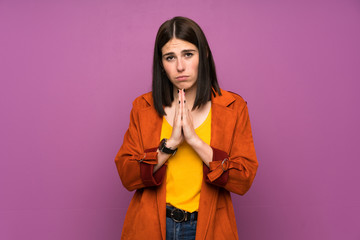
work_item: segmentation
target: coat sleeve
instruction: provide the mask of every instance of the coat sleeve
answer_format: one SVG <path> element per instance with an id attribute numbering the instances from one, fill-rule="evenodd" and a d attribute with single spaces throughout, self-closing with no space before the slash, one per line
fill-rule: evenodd
<path id="1" fill-rule="evenodd" d="M 229 154 L 219 149 L 213 148 L 213 159 L 208 168 L 205 164 L 204 166 L 204 176 L 206 182 L 222 187 L 232 192 L 242 195 L 248 191 L 254 179 L 258 166 L 258 162 L 256 157 L 250 122 L 247 105 L 245 100 L 241 106 L 236 106 L 233 108 L 238 108 L 237 119 L 235 127 L 231 146 Z"/>
<path id="2" fill-rule="evenodd" d="M 150 187 L 159 186 L 163 181 L 166 169 L 164 164 L 156 173 L 153 173 L 154 164 L 157 164 L 157 148 L 147 149 L 143 149 L 143 146 L 139 128 L 138 113 L 142 109 L 134 105 L 131 111 L 129 127 L 124 136 L 123 143 L 115 158 L 116 166 L 121 180 L 124 187 L 130 191 L 146 187 Z"/>

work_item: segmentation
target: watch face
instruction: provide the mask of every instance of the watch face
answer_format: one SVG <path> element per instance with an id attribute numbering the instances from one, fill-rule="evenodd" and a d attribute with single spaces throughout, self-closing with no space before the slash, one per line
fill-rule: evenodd
<path id="1" fill-rule="evenodd" d="M 160 152 L 161 150 L 162 152 L 165 147 L 166 139 L 164 139 L 166 138 L 162 139 L 160 144 L 159 148 Z"/>

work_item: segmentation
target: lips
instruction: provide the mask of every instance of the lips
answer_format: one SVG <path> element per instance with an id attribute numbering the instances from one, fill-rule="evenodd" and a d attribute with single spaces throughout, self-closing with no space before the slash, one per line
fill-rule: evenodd
<path id="1" fill-rule="evenodd" d="M 176 80 L 181 81 L 186 80 L 190 77 L 189 76 L 183 75 L 181 76 L 176 77 Z"/>

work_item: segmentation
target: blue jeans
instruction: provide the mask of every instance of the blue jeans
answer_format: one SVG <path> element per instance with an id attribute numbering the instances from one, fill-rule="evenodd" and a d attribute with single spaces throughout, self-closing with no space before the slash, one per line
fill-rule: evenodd
<path id="1" fill-rule="evenodd" d="M 193 240 L 195 239 L 196 231 L 197 220 L 194 220 L 194 215 L 191 215 L 191 217 L 189 221 L 179 223 L 174 221 L 172 218 L 166 217 L 166 240 Z M 168 209 L 172 209 L 175 207 L 169 206 L 167 206 Z"/>

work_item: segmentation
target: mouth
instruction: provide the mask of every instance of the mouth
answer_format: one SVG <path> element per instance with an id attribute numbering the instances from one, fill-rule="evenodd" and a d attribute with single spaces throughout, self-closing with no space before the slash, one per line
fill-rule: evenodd
<path id="1" fill-rule="evenodd" d="M 183 75 L 176 77 L 176 80 L 181 81 L 186 80 L 190 77 L 189 76 Z"/>

